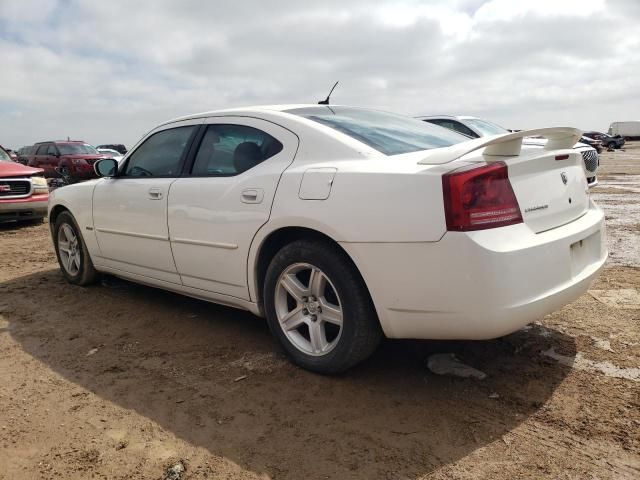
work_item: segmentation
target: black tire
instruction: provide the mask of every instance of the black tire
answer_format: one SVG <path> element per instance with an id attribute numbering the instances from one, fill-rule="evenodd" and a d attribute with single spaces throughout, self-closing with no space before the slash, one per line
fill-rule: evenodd
<path id="1" fill-rule="evenodd" d="M 267 270 L 263 294 L 265 310 L 269 328 L 293 363 L 308 370 L 323 374 L 334 374 L 342 372 L 364 360 L 372 354 L 382 339 L 382 332 L 373 303 L 363 280 L 359 273 L 346 254 L 336 246 L 327 241 L 319 240 L 299 240 L 286 245 L 274 256 Z M 334 347 L 324 355 L 310 355 L 300 350 L 285 334 L 276 313 L 276 290 L 282 273 L 293 265 L 303 263 L 318 267 L 329 280 L 342 305 L 342 329 Z"/>
<path id="2" fill-rule="evenodd" d="M 57 258 L 62 272 L 67 281 L 72 284 L 84 286 L 95 283 L 99 276 L 98 272 L 95 270 L 80 230 L 73 216 L 67 211 L 58 214 L 53 230 L 53 241 Z M 77 268 L 78 272 L 70 272 L 64 264 L 61 255 L 59 244 L 59 236 L 60 230 L 65 226 L 70 227 L 77 239 L 77 253 L 79 254 L 80 264 Z"/>

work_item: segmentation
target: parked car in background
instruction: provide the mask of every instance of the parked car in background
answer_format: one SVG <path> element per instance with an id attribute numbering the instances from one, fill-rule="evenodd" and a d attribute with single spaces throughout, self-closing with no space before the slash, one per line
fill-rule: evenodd
<path id="1" fill-rule="evenodd" d="M 589 146 L 595 149 L 597 153 L 601 153 L 602 151 L 602 142 L 599 140 L 584 135 L 580 138 L 579 142 Z"/>
<path id="2" fill-rule="evenodd" d="M 601 141 L 602 145 L 608 148 L 619 148 L 623 147 L 625 143 L 625 139 L 620 135 L 611 136 L 611 135 L 605 133 L 593 131 L 583 133 L 585 136 Z"/>
<path id="3" fill-rule="evenodd" d="M 9 155 L 12 161 L 16 162 L 18 158 L 18 156 L 16 152 L 14 150 L 10 149 L 5 149 L 5 150 Z"/>
<path id="4" fill-rule="evenodd" d="M 122 155 L 125 155 L 127 152 L 127 148 L 122 144 L 102 144 L 104 145 L 99 145 L 95 148 L 100 149 L 109 149 L 114 150 L 118 152 Z"/>
<path id="5" fill-rule="evenodd" d="M 34 146 L 24 146 L 20 148 L 19 148 L 17 152 L 17 162 L 26 165 L 28 161 L 27 155 L 28 155 L 33 147 Z"/>
<path id="6" fill-rule="evenodd" d="M 587 290 L 607 258 L 604 215 L 589 197 L 581 155 L 573 147 L 581 132 L 571 128 L 542 129 L 473 140 L 452 131 L 405 116 L 349 106 L 292 105 L 239 109 L 197 114 L 161 124 L 146 135 L 118 166 L 114 159 L 100 160 L 94 167 L 105 178 L 63 187 L 51 193 L 49 217 L 53 241 L 62 273 L 71 284 L 85 285 L 97 280 L 98 272 L 106 272 L 150 285 L 266 315 L 270 330 L 294 363 L 320 373 L 341 372 L 372 354 L 382 337 L 436 339 L 487 339 L 506 335 L 578 298 Z M 549 141 L 543 147 L 521 145 L 523 138 L 538 134 Z"/>
<path id="7" fill-rule="evenodd" d="M 109 157 L 114 159 L 119 162 L 123 159 L 124 155 L 117 151 L 112 149 L 98 147 L 97 150 L 100 154 L 108 155 Z"/>
<path id="8" fill-rule="evenodd" d="M 34 167 L 44 169 L 44 175 L 49 178 L 55 178 L 62 177 L 73 182 L 91 178 L 95 178 L 95 174 L 93 165 L 97 160 L 110 157 L 109 155 L 101 154 L 92 146 L 82 141 L 50 141 L 36 143 L 31 150 L 26 156 L 28 165 Z"/>
<path id="9" fill-rule="evenodd" d="M 0 223 L 10 221 L 34 221 L 41 220 L 47 215 L 47 210 L 49 191 L 42 169 L 28 167 L 12 161 L 6 151 L 0 146 Z"/>
<path id="10" fill-rule="evenodd" d="M 640 138 L 640 121 L 625 121 L 623 122 L 615 122 L 611 123 L 608 130 L 608 134 L 614 136 L 619 135 L 627 139 L 631 139 Z"/>
<path id="11" fill-rule="evenodd" d="M 470 116 L 460 116 L 443 115 L 439 116 L 420 116 L 416 118 L 452 130 L 465 135 L 471 138 L 476 138 L 513 132 L 486 120 Z M 598 154 L 601 149 L 601 144 L 597 142 L 598 148 L 593 147 L 583 142 L 581 137 L 580 141 L 574 145 L 574 149 L 578 150 L 581 154 L 583 158 L 585 168 L 585 172 L 589 186 L 595 186 L 597 183 L 597 171 L 599 164 L 599 158 Z M 522 144 L 542 147 L 547 142 L 543 139 L 525 138 Z M 593 143 L 593 140 L 587 139 Z"/>

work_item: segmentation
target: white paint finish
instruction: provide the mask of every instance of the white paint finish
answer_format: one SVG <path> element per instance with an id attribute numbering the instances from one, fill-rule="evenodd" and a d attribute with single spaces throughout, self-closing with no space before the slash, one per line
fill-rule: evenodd
<path id="1" fill-rule="evenodd" d="M 559 150 L 551 153 L 542 149 L 523 150 L 522 155 L 504 160 L 508 167 L 509 177 L 513 189 L 520 206 L 521 213 L 526 224 L 536 232 L 541 232 L 567 223 L 584 214 L 589 206 L 588 188 L 581 155 L 573 150 Z M 569 155 L 568 160 L 555 160 L 556 155 Z M 529 209 L 546 205 L 548 208 L 526 211 Z M 562 179 L 563 173 L 567 181 L 566 185 Z"/>
<path id="2" fill-rule="evenodd" d="M 604 214 L 593 203 L 587 214 L 567 225 L 539 234 L 534 233 L 526 224 L 472 232 L 449 232 L 437 243 L 341 243 L 357 265 L 370 291 L 385 334 L 395 338 L 482 339 L 493 338 L 508 334 L 574 300 L 588 289 L 589 285 L 603 266 L 607 256 L 604 240 Z M 589 249 L 590 255 L 580 271 L 574 271 L 570 251 L 571 244 L 590 238 L 599 248 Z"/>
<path id="3" fill-rule="evenodd" d="M 337 168 L 329 167 L 325 167 L 321 168 L 312 168 L 308 169 L 303 173 L 303 177 L 300 185 L 299 198 L 303 200 L 325 200 L 329 197 Z"/>
<path id="4" fill-rule="evenodd" d="M 582 135 L 581 131 L 573 128 L 563 127 L 536 129 L 505 134 L 482 137 L 448 147 L 430 150 L 425 153 L 424 157 L 419 163 L 424 164 L 438 164 L 447 163 L 483 148 L 483 154 L 489 156 L 516 156 L 520 154 L 523 141 L 525 137 L 540 136 L 548 140 L 542 148 L 547 151 L 567 149 L 572 147 Z"/>
<path id="5" fill-rule="evenodd" d="M 95 232 L 86 228 L 93 228 L 92 199 L 94 186 L 102 180 L 90 180 L 90 181 L 68 185 L 63 188 L 59 188 L 50 192 L 49 197 L 49 216 L 54 207 L 58 206 L 63 207 L 71 212 L 77 222 L 88 250 L 92 257 L 100 254 Z M 53 223 L 50 223 L 50 227 L 53 227 Z"/>
<path id="6" fill-rule="evenodd" d="M 169 188 L 176 178 L 144 177 L 116 177 L 97 180 L 93 195 L 93 224 L 99 247 L 99 257 L 117 263 L 118 268 L 172 283 L 181 283 L 172 255 L 167 224 L 167 205 Z M 202 123 L 201 119 L 178 122 L 152 130 L 130 151 L 122 162 L 120 168 L 125 168 L 129 157 L 150 136 L 160 131 L 183 126 L 198 125 Z"/>
<path id="7" fill-rule="evenodd" d="M 176 180 L 172 178 L 128 178 L 104 179 L 96 185 L 93 201 L 93 216 L 95 232 L 100 249 L 100 257 L 123 263 L 119 267 L 126 270 L 128 265 L 146 269 L 145 274 L 168 282 L 181 283 L 172 256 L 167 225 L 167 195 L 170 185 Z M 151 199 L 148 192 L 150 188 L 159 189 L 165 197 L 160 200 Z"/>
<path id="8" fill-rule="evenodd" d="M 469 152 L 469 145 L 443 152 L 431 152 L 443 165 L 421 165 L 425 152 L 387 157 L 353 139 L 311 121 L 268 108 L 200 115 L 188 121 L 228 123 L 231 115 L 241 124 L 259 127 L 282 141 L 285 151 L 237 177 L 182 178 L 152 185 L 162 193 L 162 200 L 143 201 L 125 179 L 96 181 L 55 191 L 51 203 L 68 207 L 82 226 L 96 226 L 94 233 L 84 232 L 96 268 L 141 282 L 259 313 L 255 267 L 262 243 L 277 229 L 295 226 L 316 230 L 341 243 L 364 277 L 387 336 L 425 338 L 490 338 L 503 335 L 566 304 L 586 290 L 606 259 L 603 213 L 578 194 L 578 187 L 584 187 L 577 171 L 577 156 L 567 161 L 568 186 L 549 188 L 560 168 L 549 159 L 556 153 L 541 149 L 531 154 L 524 146 L 519 157 L 502 157 L 509 166 L 512 182 L 521 207 L 550 196 L 550 215 L 546 219 L 525 214 L 525 223 L 496 229 L 471 232 L 446 232 L 442 200 L 442 173 L 469 163 L 491 160 L 479 148 L 459 158 L 451 150 Z M 311 169 L 335 169 L 330 195 L 322 201 L 300 199 L 303 175 Z M 574 210 L 551 209 L 553 203 L 565 199 L 567 194 L 580 197 Z M 243 191 L 264 192 L 258 203 L 243 202 Z M 169 237 L 178 269 L 169 256 Z M 104 187 L 119 181 L 121 191 Z M 101 254 L 92 234 L 100 236 Z M 90 203 L 96 185 L 92 218 Z M 159 128 L 177 127 L 182 120 Z M 163 179 L 137 179 L 142 183 Z"/>
<path id="9" fill-rule="evenodd" d="M 206 119 L 206 124 L 234 124 L 247 125 L 264 131 L 284 144 L 282 151 L 249 170 L 235 176 L 180 178 L 171 187 L 169 195 L 168 223 L 172 241 L 173 256 L 184 285 L 242 298 L 249 299 L 247 284 L 247 258 L 252 239 L 260 227 L 267 222 L 278 182 L 282 173 L 293 160 L 298 147 L 298 138 L 288 130 L 263 120 L 230 116 Z M 256 201 L 247 201 L 247 195 L 251 192 L 256 192 Z"/>
<path id="10" fill-rule="evenodd" d="M 446 229 L 442 199 L 441 167 L 418 165 L 415 154 L 386 157 L 340 161 L 335 163 L 337 170 L 329 198 L 323 201 L 309 201 L 300 199 L 298 193 L 306 165 L 298 166 L 297 161 L 283 174 L 276 196 L 270 222 L 282 219 L 309 219 L 310 223 L 323 225 L 320 231 L 330 230 L 335 232 L 335 241 L 366 242 L 392 242 L 437 241 L 444 233 Z M 327 162 L 317 163 L 317 168 L 327 167 Z"/>

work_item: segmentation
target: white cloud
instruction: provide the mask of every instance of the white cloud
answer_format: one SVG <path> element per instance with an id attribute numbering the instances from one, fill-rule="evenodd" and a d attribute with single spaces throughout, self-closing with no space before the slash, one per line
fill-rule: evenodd
<path id="1" fill-rule="evenodd" d="M 336 102 L 371 106 L 407 113 L 463 113 L 479 115 L 516 128 L 566 124 L 588 129 L 606 129 L 610 121 L 639 117 L 640 99 L 635 93 L 640 89 L 640 3 L 633 0 L 518 0 L 398 1 L 373 4 L 365 0 L 304 2 L 289 0 L 226 2 L 156 0 L 145 5 L 117 0 L 107 2 L 0 0 L 0 58 L 4 59 L 0 79 L 0 143 L 15 147 L 48 138 L 75 137 L 94 143 L 113 142 L 134 143 L 144 132 L 165 119 L 193 112 L 248 104 L 310 102 L 323 98 L 335 79 L 341 82 L 333 97 Z"/>

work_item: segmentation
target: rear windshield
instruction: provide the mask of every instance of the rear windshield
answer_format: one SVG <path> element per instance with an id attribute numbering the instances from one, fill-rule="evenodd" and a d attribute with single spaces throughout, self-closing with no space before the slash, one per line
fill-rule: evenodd
<path id="1" fill-rule="evenodd" d="M 353 138 L 387 155 L 393 155 L 450 146 L 451 145 L 469 140 L 469 138 L 447 129 L 412 118 L 386 112 L 353 107 L 335 106 L 320 106 L 291 109 L 286 112 L 312 120 L 332 128 Z"/>
<path id="2" fill-rule="evenodd" d="M 90 154 L 94 155 L 99 153 L 97 151 L 93 146 L 86 144 L 56 144 L 59 150 L 61 155 L 86 154 Z"/>

